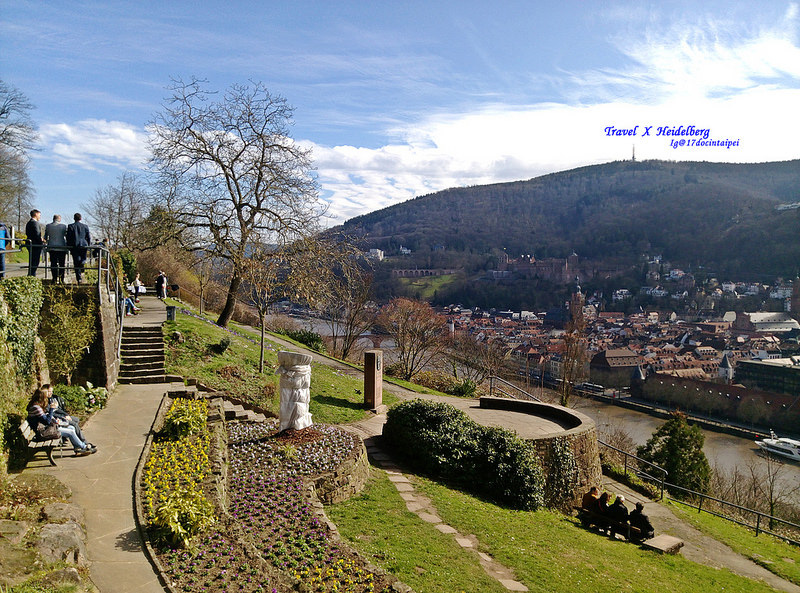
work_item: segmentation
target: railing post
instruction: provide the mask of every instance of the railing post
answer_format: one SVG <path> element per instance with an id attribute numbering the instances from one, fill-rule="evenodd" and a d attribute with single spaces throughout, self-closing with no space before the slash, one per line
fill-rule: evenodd
<path id="1" fill-rule="evenodd" d="M 493 396 L 494 388 L 494 377 L 493 375 L 489 377 L 490 383 L 490 397 Z"/>
<path id="2" fill-rule="evenodd" d="M 701 494 L 700 499 L 698 505 L 698 513 L 701 513 L 702 509 L 702 505 L 704 498 Z"/>
<path id="3" fill-rule="evenodd" d="M 761 513 L 757 513 L 757 519 L 755 531 L 756 536 L 758 536 L 760 531 L 760 527 Z"/>
<path id="4" fill-rule="evenodd" d="M 626 453 L 625 452 L 624 459 L 624 473 L 627 478 L 628 475 L 628 459 L 629 455 Z"/>

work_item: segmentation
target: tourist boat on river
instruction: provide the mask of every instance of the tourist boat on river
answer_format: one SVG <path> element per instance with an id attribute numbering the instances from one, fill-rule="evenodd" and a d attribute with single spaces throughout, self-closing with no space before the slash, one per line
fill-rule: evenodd
<path id="1" fill-rule="evenodd" d="M 759 441 L 755 441 L 762 451 L 782 456 L 796 461 L 800 461 L 800 441 L 787 438 L 779 438 L 771 429 L 770 434 L 770 438 L 765 438 Z"/>

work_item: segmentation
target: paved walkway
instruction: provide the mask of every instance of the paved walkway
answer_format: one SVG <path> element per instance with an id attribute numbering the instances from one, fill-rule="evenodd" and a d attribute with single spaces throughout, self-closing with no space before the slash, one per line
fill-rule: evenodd
<path id="1" fill-rule="evenodd" d="M 133 501 L 133 475 L 162 396 L 167 390 L 182 388 L 183 384 L 162 384 L 140 385 L 117 385 L 109 399 L 107 407 L 94 415 L 84 426 L 86 438 L 99 447 L 96 454 L 84 457 L 66 456 L 59 460 L 56 456 L 57 467 L 51 467 L 44 455 L 40 455 L 24 470 L 51 473 L 73 490 L 72 501 L 86 510 L 87 553 L 91 566 L 91 579 L 101 593 L 163 593 L 164 589 L 144 553 L 134 520 Z M 159 325 L 165 318 L 165 306 L 153 296 L 141 298 L 142 314 L 125 318 L 125 324 L 132 326 Z"/>

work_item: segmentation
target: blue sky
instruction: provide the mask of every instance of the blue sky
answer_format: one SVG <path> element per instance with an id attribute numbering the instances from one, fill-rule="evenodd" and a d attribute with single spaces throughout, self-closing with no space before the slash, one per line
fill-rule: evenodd
<path id="1" fill-rule="evenodd" d="M 330 203 L 328 224 L 448 187 L 516 180 L 574 167 L 629 158 L 634 144 L 637 158 L 749 162 L 800 158 L 800 11 L 796 2 L 650 2 L 374 1 L 226 1 L 101 2 L 0 0 L 0 77 L 30 97 L 41 137 L 31 165 L 37 204 L 47 220 L 55 212 L 68 216 L 122 173 L 146 167 L 146 124 L 160 108 L 171 77 L 204 77 L 215 90 L 250 80 L 261 81 L 295 107 L 293 138 L 312 148 L 322 197 Z M 739 141 L 738 146 L 670 146 L 673 140 L 703 137 L 656 136 L 659 126 L 669 131 L 680 126 L 709 130 L 708 139 Z M 608 129 L 636 129 L 635 136 L 608 135 Z"/>

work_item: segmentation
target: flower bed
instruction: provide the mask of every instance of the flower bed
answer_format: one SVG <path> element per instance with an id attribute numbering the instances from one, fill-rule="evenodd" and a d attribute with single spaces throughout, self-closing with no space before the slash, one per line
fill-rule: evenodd
<path id="1" fill-rule="evenodd" d="M 328 522 L 314 494 L 313 484 L 325 476 L 343 476 L 363 455 L 363 445 L 358 438 L 334 426 L 316 425 L 303 430 L 279 435 L 277 419 L 261 423 L 229 423 L 227 429 L 229 463 L 226 489 L 216 489 L 210 467 L 216 463 L 211 443 L 216 442 L 207 426 L 188 436 L 175 436 L 167 420 L 159 438 L 153 442 L 141 475 L 141 499 L 144 515 L 150 525 L 156 559 L 170 591 L 192 593 L 219 591 L 235 591 L 245 593 L 276 593 L 286 591 L 361 593 L 398 590 L 392 587 L 393 579 L 341 544 L 338 535 Z M 228 507 L 199 535 L 189 540 L 186 549 L 170 545 L 153 526 L 159 507 L 177 490 L 201 493 L 210 499 L 215 491 L 226 490 Z M 167 412 L 165 420 L 184 417 L 188 409 L 200 403 L 177 399 Z"/>
<path id="2" fill-rule="evenodd" d="M 232 517 L 242 525 L 246 534 L 264 558 L 299 581 L 301 590 L 319 592 L 358 592 L 389 591 L 391 583 L 383 574 L 378 574 L 361 559 L 339 543 L 337 536 L 329 530 L 315 510 L 304 478 L 332 471 L 357 454 L 361 445 L 357 438 L 335 427 L 319 425 L 295 433 L 288 439 L 276 434 L 278 422 L 272 421 L 262 424 L 231 424 L 229 430 L 230 464 L 229 485 L 230 501 L 229 510 Z"/>

